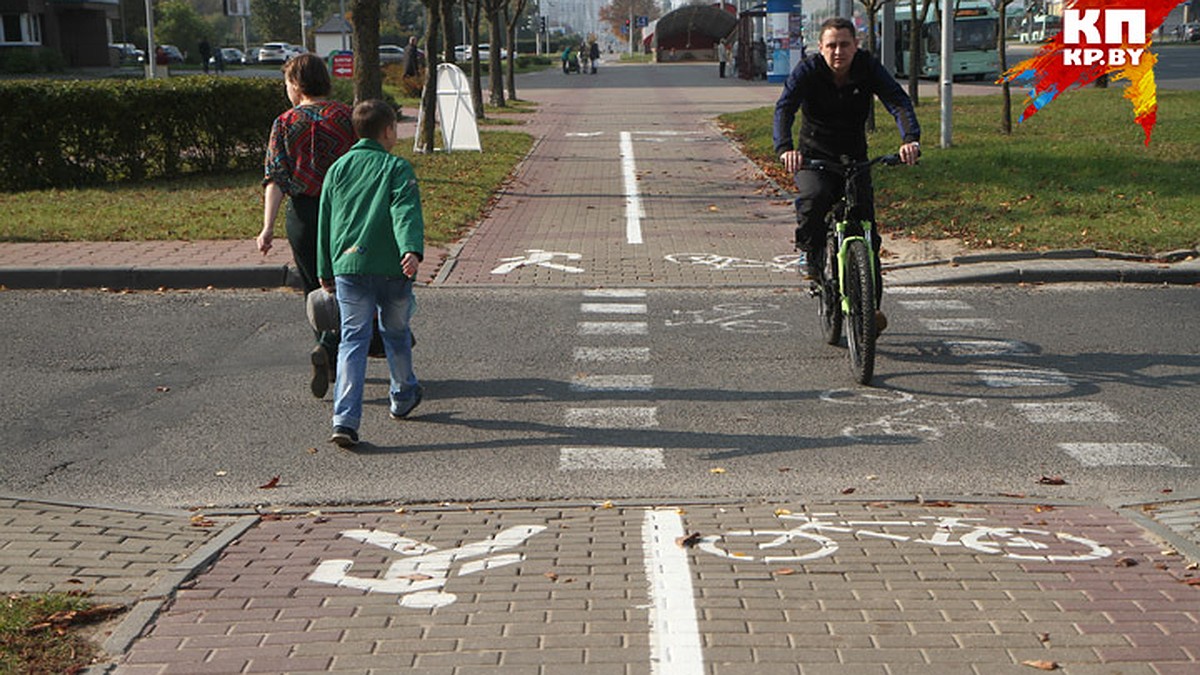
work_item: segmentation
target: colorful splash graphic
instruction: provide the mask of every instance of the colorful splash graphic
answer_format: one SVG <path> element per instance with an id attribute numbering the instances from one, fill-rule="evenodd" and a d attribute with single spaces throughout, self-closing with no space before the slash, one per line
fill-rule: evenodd
<path id="1" fill-rule="evenodd" d="M 1103 76 L 1113 80 L 1127 80 L 1124 95 L 1133 105 L 1135 121 L 1144 131 L 1147 147 L 1157 118 L 1156 86 L 1153 69 L 1157 59 L 1150 49 L 1151 37 L 1180 0 L 1068 0 L 1064 5 L 1064 28 L 1033 56 L 1007 71 L 1001 79 L 1029 88 L 1029 97 L 1020 121 L 1030 117 L 1066 90 L 1090 85 Z M 1136 29 L 1140 21 L 1143 29 L 1140 34 Z"/>

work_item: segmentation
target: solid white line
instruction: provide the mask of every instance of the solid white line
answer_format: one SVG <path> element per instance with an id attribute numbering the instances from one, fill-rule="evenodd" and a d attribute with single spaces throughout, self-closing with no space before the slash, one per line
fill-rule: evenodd
<path id="1" fill-rule="evenodd" d="M 664 469 L 663 448 L 599 447 L 564 447 L 560 449 L 560 471 L 585 470 L 645 470 Z"/>
<path id="2" fill-rule="evenodd" d="M 617 348 L 597 347 L 576 347 L 574 351 L 574 359 L 578 361 L 601 362 L 647 362 L 650 358 L 650 347 Z"/>
<path id="3" fill-rule="evenodd" d="M 653 375 L 576 375 L 569 388 L 575 392 L 614 392 L 618 391 L 641 392 L 648 392 L 653 390 Z"/>
<path id="4" fill-rule="evenodd" d="M 637 184 L 636 165 L 633 151 L 632 136 L 630 132 L 624 131 L 620 133 L 620 154 L 624 181 L 627 243 L 635 245 L 643 244 L 641 225 L 641 219 L 644 215 L 640 195 Z"/>
<path id="5" fill-rule="evenodd" d="M 675 542 L 685 534 L 679 513 L 672 510 L 647 510 L 643 525 L 643 544 L 645 551 L 645 567 L 648 580 L 651 604 L 649 616 L 650 621 L 651 673 L 658 675 L 699 675 L 705 673 L 691 574 L 686 550 Z"/>
<path id="6" fill-rule="evenodd" d="M 647 314 L 647 305 L 635 303 L 581 303 L 581 312 L 586 313 L 617 314 Z"/>
<path id="7" fill-rule="evenodd" d="M 576 329 L 580 335 L 644 335 L 648 333 L 648 324 L 644 322 L 579 322 Z"/>

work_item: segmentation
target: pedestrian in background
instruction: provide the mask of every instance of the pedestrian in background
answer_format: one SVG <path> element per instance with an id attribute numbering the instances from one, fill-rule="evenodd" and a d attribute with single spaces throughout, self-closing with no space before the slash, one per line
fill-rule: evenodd
<path id="1" fill-rule="evenodd" d="M 358 102 L 353 111 L 353 127 L 360 140 L 328 170 L 320 199 L 318 266 L 322 287 L 337 294 L 341 320 L 331 442 L 346 448 L 358 444 L 369 346 L 377 316 L 390 374 L 389 408 L 392 419 L 404 418 L 421 402 L 423 391 L 413 370 L 409 321 L 415 306 L 411 285 L 423 256 L 424 228 L 418 185 L 411 163 L 391 153 L 398 136 L 395 111 L 380 99 Z"/>
<path id="2" fill-rule="evenodd" d="M 719 64 L 719 78 L 725 78 L 726 74 L 726 66 L 728 59 L 728 48 L 723 39 L 717 43 L 717 56 Z"/>
<path id="3" fill-rule="evenodd" d="M 211 47 L 207 39 L 202 39 L 199 45 L 199 51 L 202 63 L 204 73 L 209 74 L 209 61 L 212 55 Z"/>
<path id="4" fill-rule="evenodd" d="M 404 73 L 406 77 L 412 77 L 418 74 L 419 67 L 418 42 L 416 36 L 410 36 L 404 55 L 405 60 Z"/>
<path id="5" fill-rule="evenodd" d="M 597 42 L 594 40 L 590 43 L 589 52 L 591 74 L 596 74 L 598 65 L 600 58 L 600 49 Z"/>
<path id="6" fill-rule="evenodd" d="M 303 54 L 288 61 L 282 68 L 288 97 L 294 107 L 278 116 L 272 126 L 265 160 L 263 185 L 265 189 L 262 229 L 256 240 L 259 251 L 265 256 L 272 247 L 274 224 L 285 195 L 289 198 L 285 218 L 287 235 L 305 295 L 321 286 L 317 270 L 317 237 L 319 202 L 324 178 L 329 167 L 353 145 L 355 138 L 351 120 L 352 111 L 346 104 L 326 99 L 333 86 L 323 60 L 313 54 Z M 338 352 L 338 335 L 336 331 L 315 332 L 316 344 L 309 355 L 312 367 L 311 392 L 317 398 L 324 397 L 334 376 L 332 368 Z"/>

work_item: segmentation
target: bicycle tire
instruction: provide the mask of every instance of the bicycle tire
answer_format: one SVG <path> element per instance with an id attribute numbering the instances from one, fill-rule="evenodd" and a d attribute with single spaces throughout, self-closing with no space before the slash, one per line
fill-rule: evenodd
<path id="1" fill-rule="evenodd" d="M 874 275 L 871 268 L 870 256 L 864 241 L 857 239 L 848 242 L 845 269 L 846 293 L 849 305 L 847 339 L 849 351 L 849 362 L 856 381 L 864 386 L 870 384 L 873 376 L 877 335 L 875 319 L 876 296 Z"/>
<path id="2" fill-rule="evenodd" d="M 819 300 L 820 304 L 818 309 L 821 322 L 823 340 L 830 345 L 838 345 L 842 339 L 843 315 L 840 304 L 840 295 L 837 277 L 837 247 L 835 234 L 830 232 L 827 241 L 822 278 L 818 283 Z"/>

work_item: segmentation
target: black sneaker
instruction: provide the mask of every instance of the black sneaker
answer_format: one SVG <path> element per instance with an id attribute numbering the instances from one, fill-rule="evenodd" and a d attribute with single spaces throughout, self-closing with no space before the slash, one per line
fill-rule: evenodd
<path id="1" fill-rule="evenodd" d="M 407 416 L 421 403 L 423 396 L 423 387 L 418 385 L 415 389 L 414 396 L 403 404 L 398 408 L 393 408 L 390 412 L 391 419 L 401 419 Z"/>
<path id="2" fill-rule="evenodd" d="M 313 348 L 310 356 L 312 365 L 312 378 L 310 384 L 310 389 L 313 396 L 317 398 L 323 398 L 327 392 L 330 384 L 332 371 L 327 350 L 322 345 L 318 345 Z"/>
<path id="3" fill-rule="evenodd" d="M 343 448 L 349 448 L 358 444 L 359 440 L 358 434 L 356 430 L 345 426 L 335 426 L 329 441 Z"/>

